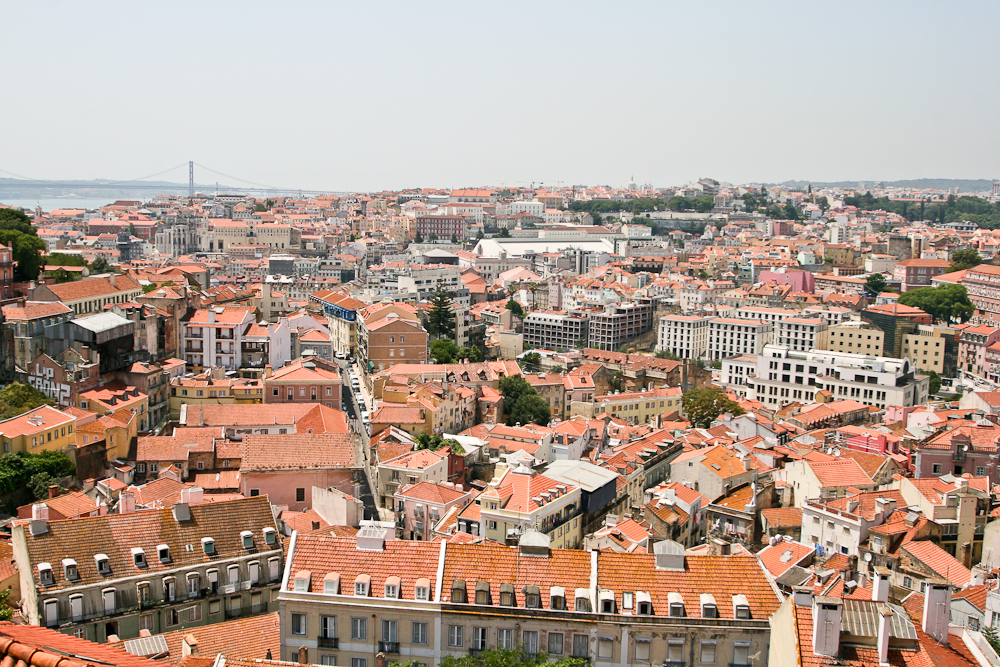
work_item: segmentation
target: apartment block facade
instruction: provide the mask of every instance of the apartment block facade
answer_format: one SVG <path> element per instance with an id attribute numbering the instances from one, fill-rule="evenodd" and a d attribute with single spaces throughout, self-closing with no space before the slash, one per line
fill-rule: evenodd
<path id="1" fill-rule="evenodd" d="M 772 342 L 774 326 L 770 321 L 730 318 L 713 318 L 709 324 L 707 355 L 711 360 L 719 360 L 742 355 L 754 355 L 759 353 L 764 346 Z"/>
<path id="2" fill-rule="evenodd" d="M 523 320 L 524 343 L 531 348 L 551 350 L 570 350 L 580 347 L 580 341 L 588 341 L 589 327 L 589 319 L 584 313 L 556 311 L 537 311 L 529 314 Z"/>
<path id="3" fill-rule="evenodd" d="M 657 346 L 657 351 L 666 351 L 675 355 L 680 359 L 699 359 L 706 353 L 708 342 L 709 324 L 712 318 L 704 316 L 667 315 L 660 318 L 658 329 Z"/>

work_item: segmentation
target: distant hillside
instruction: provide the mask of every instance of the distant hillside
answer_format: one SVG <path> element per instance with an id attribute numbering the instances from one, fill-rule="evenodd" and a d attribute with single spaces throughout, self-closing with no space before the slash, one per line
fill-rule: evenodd
<path id="1" fill-rule="evenodd" d="M 906 187 L 945 190 L 958 187 L 960 192 L 977 192 L 990 190 L 992 186 L 992 181 L 987 179 L 928 179 L 921 179 L 890 181 L 883 181 L 887 187 Z M 795 188 L 804 188 L 810 183 L 815 187 L 829 187 L 856 188 L 859 182 L 864 182 L 869 189 L 876 181 L 872 180 L 862 181 L 851 181 L 825 182 L 796 180 L 783 182 L 777 185 Z"/>

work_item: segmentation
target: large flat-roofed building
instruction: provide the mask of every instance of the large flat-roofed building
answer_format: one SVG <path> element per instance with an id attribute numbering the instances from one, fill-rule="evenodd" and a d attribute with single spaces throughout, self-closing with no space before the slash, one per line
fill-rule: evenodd
<path id="1" fill-rule="evenodd" d="M 651 299 L 641 299 L 634 301 L 605 305 L 602 311 L 589 313 L 589 332 L 588 337 L 589 347 L 605 350 L 616 350 L 625 343 L 652 329 L 653 315 L 653 303 Z"/>
<path id="2" fill-rule="evenodd" d="M 587 342 L 589 330 L 589 320 L 586 314 L 573 312 L 547 310 L 533 312 L 526 316 L 523 322 L 524 343 L 531 347 L 552 350 L 568 350 L 580 347 L 580 341 Z"/>
<path id="3" fill-rule="evenodd" d="M 850 321 L 830 327 L 819 334 L 815 348 L 819 349 L 856 354 L 882 356 L 883 352 L 884 333 L 882 329 L 862 321 Z"/>
<path id="4" fill-rule="evenodd" d="M 659 319 L 658 333 L 656 351 L 666 351 L 675 355 L 680 359 L 700 359 L 707 351 L 709 324 L 712 318 L 708 316 L 666 315 Z"/>
<path id="5" fill-rule="evenodd" d="M 523 532 L 519 548 L 492 543 L 470 544 L 388 541 L 385 528 L 365 523 L 355 538 L 297 534 L 289 548 L 286 580 L 279 597 L 282 607 L 281 659 L 322 664 L 349 664 L 355 667 L 374 667 L 379 652 L 392 661 L 436 664 L 444 657 L 476 656 L 489 649 L 518 649 L 528 654 L 582 658 L 599 667 L 633 664 L 687 664 L 693 654 L 696 664 L 749 665 L 751 656 L 766 651 L 770 635 L 768 619 L 781 602 L 756 558 L 742 556 L 686 556 L 682 546 L 669 540 L 657 543 L 649 554 L 550 549 L 548 537 L 533 530 Z"/>
<path id="6" fill-rule="evenodd" d="M 824 320 L 820 318 L 806 318 L 796 317 L 780 320 L 775 326 L 775 344 L 788 346 L 791 350 L 800 351 L 808 351 L 817 347 L 817 340 L 827 326 Z"/>
<path id="7" fill-rule="evenodd" d="M 773 341 L 773 323 L 763 320 L 728 318 L 715 318 L 710 321 L 708 337 L 707 355 L 710 359 L 715 360 L 748 354 L 757 354 L 767 344 Z"/>
<path id="8" fill-rule="evenodd" d="M 793 351 L 786 346 L 766 345 L 753 361 L 746 358 L 723 361 L 722 378 L 743 376 L 743 383 L 725 383 L 726 387 L 749 399 L 758 400 L 769 407 L 785 405 L 792 402 L 814 402 L 818 391 L 827 390 L 836 400 L 851 399 L 863 404 L 883 408 L 890 406 L 910 407 L 927 401 L 929 380 L 928 376 L 918 375 L 911 360 L 818 350 L 809 352 Z M 733 366 L 753 366 L 752 370 L 745 368 L 739 373 Z"/>

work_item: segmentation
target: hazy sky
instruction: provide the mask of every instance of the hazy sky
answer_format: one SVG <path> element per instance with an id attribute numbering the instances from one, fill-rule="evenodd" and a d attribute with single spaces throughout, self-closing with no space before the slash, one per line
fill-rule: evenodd
<path id="1" fill-rule="evenodd" d="M 706 176 L 734 182 L 751 181 L 1000 177 L 1000 1 L 977 2 L 564 2 L 342 2 L 302 3 L 290 2 L 1 2 L 4 47 L 0 62 L 0 169 L 37 178 L 137 178 L 193 159 L 218 171 L 263 184 L 339 190 L 539 183 L 624 184 L 631 178 L 663 187 Z M 213 182 L 214 176 L 196 170 L 198 182 Z M 174 171 L 172 180 L 186 180 L 186 172 Z"/>

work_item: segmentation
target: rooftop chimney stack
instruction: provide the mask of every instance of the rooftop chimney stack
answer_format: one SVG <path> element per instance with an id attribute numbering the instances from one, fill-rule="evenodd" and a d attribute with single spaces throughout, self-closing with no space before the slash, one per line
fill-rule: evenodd
<path id="1" fill-rule="evenodd" d="M 843 612 L 843 599 L 821 596 L 815 596 L 813 600 L 813 652 L 818 655 L 834 657 L 838 656 L 841 624 Z"/>
<path id="2" fill-rule="evenodd" d="M 893 614 L 888 608 L 881 609 L 878 624 L 877 645 L 879 664 L 881 666 L 888 666 L 889 662 L 888 658 L 891 627 L 892 618 Z"/>
<path id="3" fill-rule="evenodd" d="M 950 584 L 946 582 L 928 583 L 925 593 L 922 630 L 928 635 L 942 643 L 947 644 L 948 638 L 948 626 L 950 618 L 950 609 L 952 594 Z"/>
<path id="4" fill-rule="evenodd" d="M 888 602 L 889 588 L 889 571 L 885 568 L 880 566 L 875 568 L 875 575 L 873 582 L 872 601 L 877 602 Z"/>

